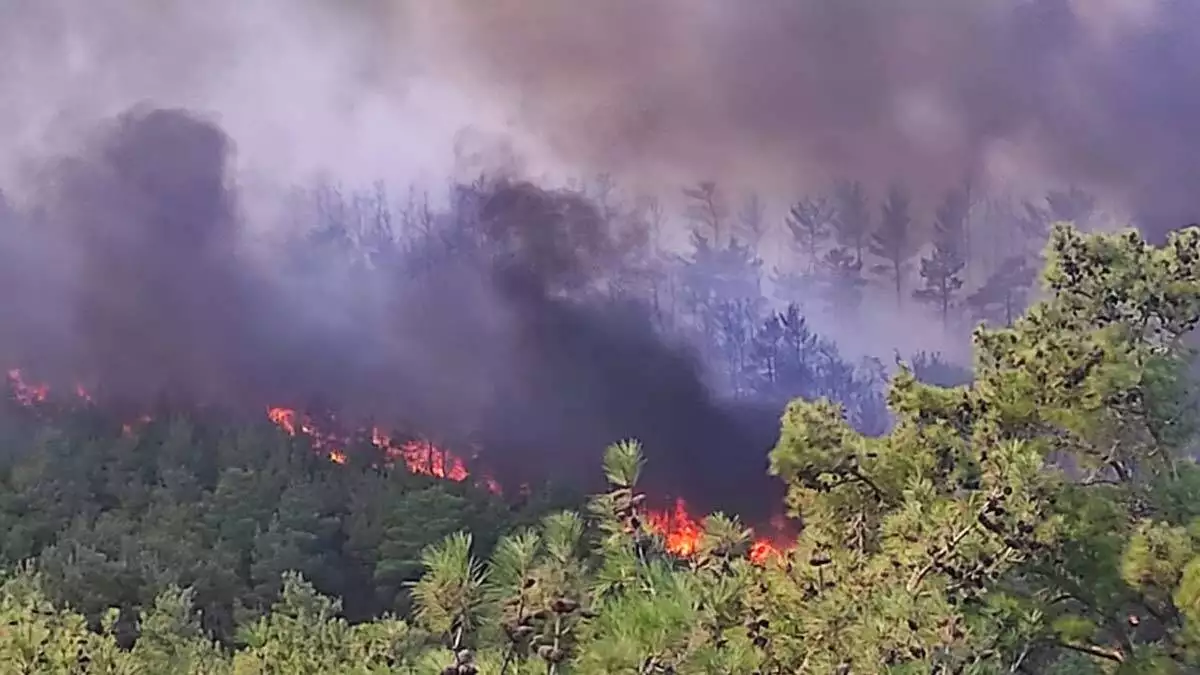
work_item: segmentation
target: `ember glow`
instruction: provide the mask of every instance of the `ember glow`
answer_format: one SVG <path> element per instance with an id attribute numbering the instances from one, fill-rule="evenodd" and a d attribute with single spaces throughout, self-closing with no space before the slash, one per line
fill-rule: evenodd
<path id="1" fill-rule="evenodd" d="M 137 426 L 148 424 L 154 420 L 150 415 L 141 415 L 136 422 L 130 423 L 126 423 L 122 425 L 122 435 L 129 436 L 133 434 Z M 91 403 L 91 398 L 89 397 L 86 400 Z"/>
<path id="2" fill-rule="evenodd" d="M 27 406 L 44 403 L 48 400 L 52 388 L 44 382 L 31 382 L 26 380 L 21 369 L 13 368 L 7 371 L 8 383 L 14 399 L 22 405 Z M 89 403 L 93 402 L 91 393 L 81 384 L 77 383 L 74 387 L 74 392 L 77 398 Z"/>
<path id="3" fill-rule="evenodd" d="M 43 383 L 30 383 L 25 380 L 20 369 L 9 369 L 7 374 L 11 391 L 15 399 L 23 405 L 28 406 L 45 402 L 49 395 L 50 387 Z"/>

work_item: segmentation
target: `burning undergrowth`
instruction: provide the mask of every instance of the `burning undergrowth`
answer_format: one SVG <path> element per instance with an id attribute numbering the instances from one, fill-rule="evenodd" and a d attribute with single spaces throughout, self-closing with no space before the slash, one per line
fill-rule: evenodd
<path id="1" fill-rule="evenodd" d="M 122 116 L 84 152 L 49 166 L 36 202 L 21 223 L 4 228 L 5 322 L 0 341 L 18 399 L 32 405 L 52 391 L 73 391 L 134 421 L 150 406 L 265 414 L 288 433 L 308 435 L 333 461 L 344 461 L 349 435 L 366 433 L 391 462 L 441 478 L 475 481 L 493 491 L 551 479 L 591 490 L 601 449 L 619 438 L 638 438 L 652 459 L 645 485 L 656 495 L 679 495 L 698 514 L 718 509 L 742 513 L 750 522 L 765 522 L 777 511 L 782 490 L 765 476 L 765 456 L 775 439 L 779 411 L 770 406 L 728 406 L 707 390 L 696 357 L 662 337 L 638 303 L 599 293 L 623 256 L 623 240 L 592 204 L 574 192 L 549 192 L 527 183 L 504 181 L 463 187 L 421 240 L 294 238 L 265 255 L 254 255 L 242 234 L 238 194 L 227 171 L 231 145 L 218 126 L 182 111 L 139 109 Z M 660 526 L 682 542 L 695 520 L 667 502 Z"/>
<path id="2" fill-rule="evenodd" d="M 380 427 L 361 428 L 352 433 L 335 432 L 337 421 L 331 417 L 322 425 L 312 416 L 289 408 L 271 407 L 266 410 L 266 418 L 288 436 L 304 438 L 314 451 L 322 455 L 335 465 L 349 465 L 355 444 L 362 441 L 374 451 L 368 456 L 360 458 L 376 468 L 401 469 L 415 475 L 456 482 L 467 482 L 501 497 L 506 493 L 501 484 L 483 470 L 477 454 L 468 460 L 424 438 L 416 437 L 400 439 Z M 645 529 L 660 536 L 667 551 L 683 558 L 690 558 L 702 553 L 705 536 L 705 517 L 694 513 L 683 498 L 675 498 L 669 505 L 659 506 L 654 503 L 639 509 L 639 520 Z M 20 369 L 10 369 L 6 374 L 10 397 L 22 408 L 36 411 L 53 404 L 55 392 L 44 382 L 28 381 Z M 748 555 L 753 562 L 763 562 L 790 544 L 794 531 L 782 516 L 776 516 L 750 541 Z M 98 405 L 93 395 L 81 385 L 76 385 L 67 406 L 94 408 Z M 153 422 L 153 415 L 142 414 L 122 425 L 122 436 L 135 437 L 142 427 Z M 528 484 L 521 484 L 515 492 L 520 496 L 528 495 L 530 488 Z"/>

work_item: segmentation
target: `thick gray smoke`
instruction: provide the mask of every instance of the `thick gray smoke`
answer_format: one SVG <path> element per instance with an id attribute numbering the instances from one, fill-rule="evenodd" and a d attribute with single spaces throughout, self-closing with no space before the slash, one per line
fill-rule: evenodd
<path id="1" fill-rule="evenodd" d="M 930 196 L 969 177 L 978 185 L 1007 183 L 1044 188 L 1047 182 L 1087 186 L 1152 222 L 1170 223 L 1194 212 L 1193 186 L 1200 177 L 1200 162 L 1191 150 L 1200 140 L 1200 77 L 1193 65 L 1200 5 L 1182 0 L 757 0 L 750 4 L 713 0 L 614 0 L 587 4 L 552 0 L 366 0 L 175 1 L 49 0 L 0 6 L 0 147 L 25 157 L 74 139 L 74 131 L 142 100 L 218 113 L 245 166 L 279 179 L 325 170 L 349 180 L 416 176 L 440 181 L 452 163 L 455 135 L 464 124 L 508 134 L 537 167 L 583 173 L 606 168 L 658 186 L 709 177 L 744 184 L 790 199 L 835 177 L 859 178 L 874 186 L 897 179 Z"/>
<path id="2" fill-rule="evenodd" d="M 1094 186 L 1142 216 L 1194 216 L 1200 165 L 1193 150 L 1200 142 L 1200 73 L 1193 64 L 1200 31 L 1200 4 L 1176 0 L 758 0 L 746 4 L 716 0 L 620 0 L 584 4 L 545 0 L 451 1 L 421 4 L 429 45 L 439 45 L 438 58 L 487 97 L 509 102 L 564 158 L 649 175 L 667 168 L 677 175 L 707 175 L 791 192 L 843 175 L 878 184 L 900 179 L 926 195 L 971 178 L 977 185 L 1012 180 L 1027 185 L 1043 180 Z"/>
<path id="3" fill-rule="evenodd" d="M 765 481 L 763 455 L 772 442 L 775 412 L 733 411 L 710 396 L 695 360 L 663 340 L 639 308 L 592 299 L 588 290 L 622 252 L 596 207 L 576 194 L 505 181 L 464 190 L 455 208 L 437 217 L 437 231 L 413 243 L 378 242 L 379 266 L 353 266 L 336 283 L 326 283 L 355 253 L 299 238 L 270 264 L 243 256 L 238 244 L 238 194 L 227 173 L 231 144 L 219 126 L 183 111 L 145 108 L 121 115 L 80 152 L 48 168 L 30 229 L 8 224 L 0 269 L 15 272 L 0 289 L 6 319 L 1 356 L 65 390 L 81 380 L 101 404 L 199 406 L 262 418 L 267 406 L 280 405 L 426 434 L 453 448 L 484 447 L 483 461 L 504 485 L 564 475 L 572 480 L 595 476 L 601 448 L 630 435 L 654 448 L 659 489 L 696 495 L 697 505 L 735 506 L 747 484 Z M 36 321 L 42 306 L 54 308 L 53 321 Z"/>

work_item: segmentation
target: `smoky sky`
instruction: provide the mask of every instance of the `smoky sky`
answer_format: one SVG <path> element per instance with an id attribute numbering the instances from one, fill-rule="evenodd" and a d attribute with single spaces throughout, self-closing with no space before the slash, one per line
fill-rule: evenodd
<path id="1" fill-rule="evenodd" d="M 877 184 L 899 180 L 926 194 L 959 183 L 1057 181 L 1092 186 L 1139 215 L 1192 213 L 1200 167 L 1193 149 L 1200 140 L 1200 72 L 1193 57 L 1200 32 L 1200 4 L 1176 0 L 900 0 L 756 0 L 745 4 L 712 0 L 617 0 L 583 5 L 546 0 L 514 0 L 479 3 L 450 1 L 423 5 L 443 58 L 458 68 L 459 76 L 514 106 L 561 154 L 579 162 L 645 174 L 660 171 L 703 174 L 793 192 L 841 175 Z"/>
<path id="2" fill-rule="evenodd" d="M 1185 0 L 759 0 L 617 0 L 583 3 L 554 0 L 358 0 L 263 0 L 253 3 L 48 0 L 0 5 L 0 149 L 12 149 L 0 167 L 19 176 L 16 160 L 71 141 L 75 131 L 143 100 L 215 113 L 239 146 L 239 160 L 268 180 L 326 171 L 351 180 L 417 176 L 441 181 L 464 125 L 507 136 L 542 171 L 581 174 L 604 170 L 659 188 L 709 177 L 791 200 L 836 178 L 862 179 L 878 193 L 886 182 L 900 181 L 929 198 L 969 178 L 977 186 L 1079 184 L 1149 222 L 1171 222 L 1192 213 L 1200 165 L 1191 150 L 1200 140 L 1200 74 L 1194 64 L 1200 7 Z"/>

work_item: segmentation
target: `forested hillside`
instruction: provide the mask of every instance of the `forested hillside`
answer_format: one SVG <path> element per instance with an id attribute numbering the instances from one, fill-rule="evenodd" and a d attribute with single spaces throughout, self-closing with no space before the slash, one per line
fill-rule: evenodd
<path id="1" fill-rule="evenodd" d="M 709 516 L 698 549 L 681 556 L 652 525 L 639 479 L 647 457 L 636 441 L 614 443 L 596 468 L 609 487 L 583 502 L 530 489 L 521 500 L 497 494 L 494 485 L 417 473 L 369 438 L 352 441 L 340 462 L 313 450 L 314 438 L 263 422 L 235 428 L 196 416 L 129 426 L 92 413 L 84 398 L 58 406 L 36 389 L 13 398 L 4 427 L 9 454 L 4 470 L 3 555 L 13 566 L 0 591 L 0 663 L 19 673 L 709 673 L 1184 673 L 1200 667 L 1200 473 L 1189 456 L 1195 420 L 1184 337 L 1200 319 L 1200 229 L 1181 230 L 1162 249 L 1147 245 L 1135 234 L 1085 235 L 1064 224 L 1052 231 L 1044 276 L 1048 295 L 1009 325 L 976 330 L 972 382 L 948 387 L 921 382 L 904 368 L 888 384 L 889 429 L 866 436 L 848 423 L 843 406 L 827 398 L 797 399 L 787 409 L 768 470 L 786 489 L 787 514 L 803 525 L 795 542 L 756 556 L 753 535 L 733 517 Z"/>

